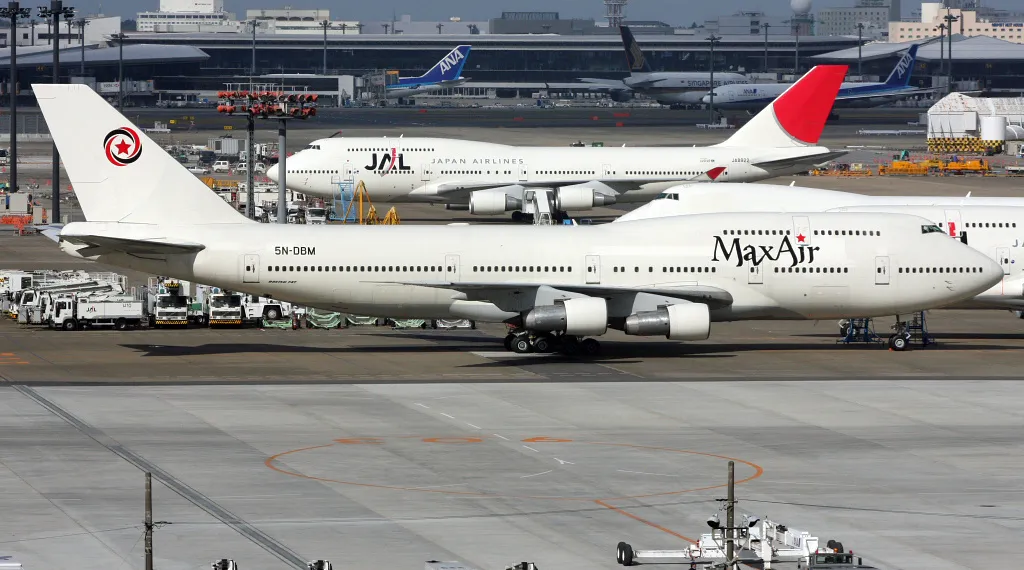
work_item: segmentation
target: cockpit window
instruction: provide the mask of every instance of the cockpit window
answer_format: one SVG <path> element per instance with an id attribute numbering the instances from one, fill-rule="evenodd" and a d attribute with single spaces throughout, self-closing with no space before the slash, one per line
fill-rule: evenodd
<path id="1" fill-rule="evenodd" d="M 307 146 L 306 149 L 311 150 L 320 150 L 320 145 L 316 144 L 311 144 Z"/>
<path id="2" fill-rule="evenodd" d="M 664 199 L 677 200 L 678 202 L 679 197 L 679 193 L 670 193 L 664 192 L 657 195 L 655 199 Z"/>
<path id="3" fill-rule="evenodd" d="M 945 234 L 944 230 L 936 224 L 929 225 L 922 225 L 921 228 L 922 234 L 936 233 Z"/>

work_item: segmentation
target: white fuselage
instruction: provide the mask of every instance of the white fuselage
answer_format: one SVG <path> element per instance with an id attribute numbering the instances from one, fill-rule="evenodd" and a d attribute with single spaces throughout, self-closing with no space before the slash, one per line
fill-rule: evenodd
<path id="1" fill-rule="evenodd" d="M 823 147 L 751 148 L 718 146 L 706 147 L 522 147 L 472 141 L 432 138 L 338 138 L 315 140 L 305 149 L 287 158 L 287 187 L 299 192 L 329 199 L 338 195 L 342 182 L 363 183 L 373 199 L 386 202 L 422 202 L 467 204 L 473 191 L 495 191 L 522 199 L 524 186 L 540 181 L 550 182 L 552 187 L 586 186 L 599 193 L 615 197 L 615 202 L 644 202 L 681 181 L 712 181 L 707 172 L 722 169 L 714 181 L 748 182 L 806 170 L 830 151 Z M 268 170 L 268 176 L 277 181 L 279 177 L 279 165 Z M 757 165 L 775 161 L 777 166 Z"/>
<path id="2" fill-rule="evenodd" d="M 199 253 L 140 256 L 112 253 L 98 255 L 101 262 L 327 309 L 376 316 L 434 318 L 453 317 L 498 322 L 509 320 L 532 308 L 536 287 L 591 288 L 608 300 L 608 319 L 627 317 L 635 308 L 629 295 L 651 289 L 666 295 L 675 288 L 705 287 L 724 293 L 732 302 L 711 308 L 711 320 L 840 318 L 851 315 L 875 316 L 907 313 L 969 299 L 998 281 L 1002 270 L 985 256 L 940 234 L 925 219 L 884 214 L 811 214 L 714 214 L 589 226 L 310 226 L 251 224 L 214 224 L 191 226 L 75 222 L 63 228 L 62 237 L 101 235 L 120 239 L 152 241 L 163 236 L 184 236 L 206 246 Z M 855 229 L 863 235 L 815 236 L 813 232 L 827 227 Z M 903 273 L 909 267 L 935 267 L 937 272 Z M 62 248 L 73 254 L 80 248 L 65 241 Z M 543 243 L 545 247 L 521 247 L 525 243 Z M 372 244 L 368 247 L 350 247 L 343 244 Z"/>
<path id="3" fill-rule="evenodd" d="M 750 80 L 744 75 L 729 72 L 715 73 L 713 85 L 710 74 L 705 72 L 635 72 L 623 80 L 624 84 L 634 90 L 652 98 L 663 104 L 700 104 L 703 97 L 714 87 L 748 84 Z"/>
<path id="4" fill-rule="evenodd" d="M 1001 197 L 879 196 L 768 184 L 745 185 L 716 185 L 713 192 L 701 185 L 683 185 L 666 190 L 664 196 L 621 217 L 620 221 L 633 221 L 658 217 L 720 212 L 755 212 L 759 211 L 886 212 L 913 215 L 928 219 L 943 229 L 946 234 L 959 239 L 1001 265 L 1004 276 L 1000 282 L 970 301 L 959 303 L 957 307 L 1024 309 L 1024 198 Z"/>

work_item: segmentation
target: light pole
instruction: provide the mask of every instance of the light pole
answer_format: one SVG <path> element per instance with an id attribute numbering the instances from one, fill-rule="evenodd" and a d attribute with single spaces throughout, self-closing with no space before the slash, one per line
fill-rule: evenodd
<path id="1" fill-rule="evenodd" d="M 79 18 L 75 23 L 79 29 L 81 53 L 80 76 L 85 77 L 85 53 L 84 32 L 85 28 L 90 22 L 84 18 Z"/>
<path id="2" fill-rule="evenodd" d="M 768 42 L 769 28 L 771 27 L 770 23 L 765 22 L 761 27 L 764 29 L 764 70 L 767 74 L 769 67 L 769 46 Z"/>
<path id="3" fill-rule="evenodd" d="M 252 30 L 251 64 L 250 77 L 254 77 L 256 74 L 256 33 L 259 26 L 259 21 L 254 19 L 245 22 L 247 26 L 251 26 Z"/>
<path id="4" fill-rule="evenodd" d="M 437 26 L 436 27 L 440 36 L 442 34 L 442 30 L 444 26 L 444 24 L 443 23 L 439 23 L 435 25 Z"/>
<path id="5" fill-rule="evenodd" d="M 387 35 L 389 34 L 390 24 L 386 23 L 380 25 L 384 28 L 384 34 Z"/>
<path id="6" fill-rule="evenodd" d="M 940 74 L 944 73 L 945 67 L 945 35 L 946 23 L 941 23 L 935 28 L 940 31 L 940 65 L 939 72 Z"/>
<path id="7" fill-rule="evenodd" d="M 119 49 L 118 74 L 118 108 L 120 111 L 123 107 L 123 95 L 124 91 L 123 84 L 123 42 L 126 36 L 123 32 L 119 32 L 110 37 L 117 40 Z"/>
<path id="8" fill-rule="evenodd" d="M 714 50 L 715 44 L 719 42 L 722 38 L 712 33 L 708 38 L 710 46 L 710 60 L 709 64 L 710 78 L 709 109 L 710 117 L 709 124 L 713 124 L 715 119 L 714 106 L 714 92 L 715 88 L 714 83 Z"/>
<path id="9" fill-rule="evenodd" d="M 858 76 L 862 76 L 862 36 L 864 25 L 862 22 L 858 22 L 857 26 L 858 32 Z"/>
<path id="10" fill-rule="evenodd" d="M 15 0 L 8 3 L 7 8 L 0 8 L 0 18 L 10 18 L 10 24 L 10 89 L 10 172 L 9 187 L 12 192 L 18 190 L 17 181 L 17 100 L 18 87 L 17 76 L 17 27 L 19 18 L 26 18 L 30 16 L 30 9 L 20 7 L 19 2 Z"/>
<path id="11" fill-rule="evenodd" d="M 800 40 L 799 29 L 795 36 L 795 51 L 794 72 L 794 76 L 799 76 L 799 58 Z"/>
<path id="12" fill-rule="evenodd" d="M 952 42 L 952 37 L 953 23 L 961 19 L 957 16 L 951 15 L 947 7 L 947 14 L 943 18 L 947 27 L 949 44 L 947 52 L 949 58 L 947 71 L 948 73 L 947 79 L 948 91 L 952 93 L 953 87 L 952 77 L 953 73 Z"/>
<path id="13" fill-rule="evenodd" d="M 62 0 L 51 0 L 49 8 L 43 7 L 38 8 L 39 16 L 47 20 L 48 26 L 53 31 L 49 34 L 53 47 L 53 64 L 52 83 L 58 84 L 60 76 L 59 49 L 59 26 L 60 16 L 73 17 L 75 12 L 73 7 L 63 5 Z M 59 168 L 60 160 L 58 149 L 54 142 L 52 149 L 52 197 L 50 223 L 57 223 L 60 219 L 60 172 Z"/>
<path id="14" fill-rule="evenodd" d="M 323 75 L 326 76 L 327 74 L 327 66 L 328 34 L 328 30 L 331 29 L 331 22 L 325 19 L 319 23 L 323 30 Z"/>

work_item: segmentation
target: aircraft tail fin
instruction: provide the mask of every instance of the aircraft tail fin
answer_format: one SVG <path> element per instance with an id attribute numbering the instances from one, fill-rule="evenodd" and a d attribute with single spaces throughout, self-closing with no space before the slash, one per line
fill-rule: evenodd
<path id="1" fill-rule="evenodd" d="M 820 65 L 813 68 L 749 121 L 727 140 L 716 146 L 727 147 L 792 147 L 813 146 L 818 143 L 848 68 L 846 65 Z"/>
<path id="2" fill-rule="evenodd" d="M 917 44 L 913 44 L 897 63 L 885 82 L 885 87 L 905 87 L 909 84 L 913 71 L 915 65 L 918 46 Z"/>
<path id="3" fill-rule="evenodd" d="M 245 223 L 250 222 L 208 187 L 86 84 L 39 84 L 32 87 L 86 219 L 91 222 L 97 221 L 154 224 L 167 223 L 190 224 L 221 223 Z"/>
<path id="4" fill-rule="evenodd" d="M 623 45 L 625 50 L 627 63 L 630 72 L 651 72 L 652 70 L 636 40 L 629 28 L 624 25 L 620 27 L 620 33 Z"/>
<path id="5" fill-rule="evenodd" d="M 439 61 L 426 73 L 418 78 L 419 82 L 430 83 L 458 80 L 471 50 L 471 45 L 460 45 L 452 50 Z"/>

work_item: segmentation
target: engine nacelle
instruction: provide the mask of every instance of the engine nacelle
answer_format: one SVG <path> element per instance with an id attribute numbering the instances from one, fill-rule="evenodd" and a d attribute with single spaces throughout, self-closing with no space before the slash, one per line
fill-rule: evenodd
<path id="1" fill-rule="evenodd" d="M 583 298 L 567 299 L 558 304 L 536 307 L 527 314 L 524 320 L 525 327 L 530 330 L 545 332 L 564 332 L 569 335 L 580 336 L 594 336 L 603 335 L 607 330 L 607 304 L 604 298 Z"/>
<path id="2" fill-rule="evenodd" d="M 584 210 L 613 204 L 617 201 L 614 196 L 604 194 L 597 192 L 592 188 L 577 186 L 558 188 L 555 200 L 556 209 L 563 211 L 578 210 Z"/>
<path id="3" fill-rule="evenodd" d="M 624 328 L 625 334 L 642 336 L 665 335 L 668 339 L 681 341 L 696 340 L 706 340 L 710 333 L 710 318 L 708 306 L 701 303 L 687 303 L 670 305 L 654 311 L 638 312 L 626 318 Z"/>
<path id="4" fill-rule="evenodd" d="M 511 211 L 519 210 L 523 207 L 521 200 L 501 192 L 487 191 L 475 191 L 470 194 L 469 208 L 470 214 L 481 215 L 496 215 Z"/>
<path id="5" fill-rule="evenodd" d="M 620 90 L 610 91 L 609 96 L 613 101 L 620 102 L 630 102 L 633 98 L 633 92 L 631 91 Z"/>

